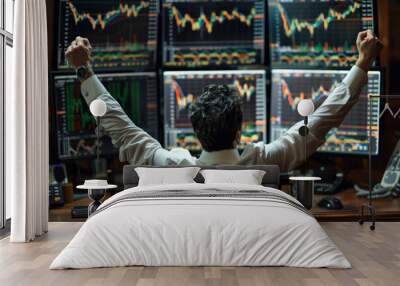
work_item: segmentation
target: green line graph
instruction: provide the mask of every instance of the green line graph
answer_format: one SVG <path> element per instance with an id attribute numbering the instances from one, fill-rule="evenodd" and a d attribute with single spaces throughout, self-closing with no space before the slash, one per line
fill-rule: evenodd
<path id="1" fill-rule="evenodd" d="M 79 133 L 91 131 L 94 132 L 95 126 L 95 121 L 89 110 L 86 103 L 80 94 L 79 86 L 73 83 L 68 83 L 65 87 L 65 99 L 66 107 L 65 105 L 67 132 L 70 133 Z M 140 122 L 141 114 L 142 114 L 140 97 L 141 93 L 141 81 L 112 81 L 110 82 L 103 82 L 106 88 L 119 103 L 133 122 L 136 123 Z"/>

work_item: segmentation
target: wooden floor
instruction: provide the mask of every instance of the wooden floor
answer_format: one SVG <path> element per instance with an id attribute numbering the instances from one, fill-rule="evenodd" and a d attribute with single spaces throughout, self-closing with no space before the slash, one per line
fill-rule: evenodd
<path id="1" fill-rule="evenodd" d="M 165 285 L 169 286 L 188 285 L 244 285 L 249 286 L 274 285 L 369 285 L 380 285 L 385 286 L 400 285 L 400 223 L 388 222 L 377 223 L 377 228 L 375 232 L 370 231 L 367 224 L 363 226 L 350 222 L 329 222 L 321 223 L 323 227 L 351 262 L 354 268 L 348 270 L 332 269 L 310 269 L 279 267 L 136 267 L 78 270 L 48 270 L 49 264 L 75 234 L 82 224 L 78 222 L 50 223 L 49 233 L 43 237 L 29 244 L 10 244 L 7 237 L 0 241 L 0 285 L 5 286 L 30 285 L 48 285 L 57 286 L 66 285 L 70 286 L 79 285 L 138 285 L 142 286 Z"/>

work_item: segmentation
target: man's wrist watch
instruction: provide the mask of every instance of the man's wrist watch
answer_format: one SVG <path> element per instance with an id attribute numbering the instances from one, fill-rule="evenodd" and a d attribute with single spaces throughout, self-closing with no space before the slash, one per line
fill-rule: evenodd
<path id="1" fill-rule="evenodd" d="M 88 78 L 92 75 L 93 75 L 93 71 L 92 67 L 88 64 L 88 65 L 78 67 L 76 70 L 76 73 L 78 80 L 82 82 Z"/>

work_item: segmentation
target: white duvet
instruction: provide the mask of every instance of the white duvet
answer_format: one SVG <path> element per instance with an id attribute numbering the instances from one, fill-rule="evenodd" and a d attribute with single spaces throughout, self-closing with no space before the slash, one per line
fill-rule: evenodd
<path id="1" fill-rule="evenodd" d="M 218 191 L 261 190 L 284 198 L 299 204 L 295 199 L 278 190 L 259 186 L 231 184 L 183 184 L 132 188 L 115 195 L 101 205 L 98 213 L 88 219 L 68 245 L 51 264 L 50 269 L 108 267 L 135 265 L 156 266 L 280 266 L 350 268 L 350 264 L 314 218 L 295 207 L 278 201 L 253 198 L 237 198 L 233 197 L 219 198 L 210 197 L 156 198 L 117 201 L 136 192 L 178 190 L 203 191 L 212 188 Z"/>

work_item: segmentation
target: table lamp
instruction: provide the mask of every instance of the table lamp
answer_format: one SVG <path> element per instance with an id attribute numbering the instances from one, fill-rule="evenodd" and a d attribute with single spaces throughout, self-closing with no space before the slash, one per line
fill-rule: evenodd
<path id="1" fill-rule="evenodd" d="M 299 128 L 299 134 L 305 138 L 304 143 L 304 152 L 305 164 L 303 172 L 303 176 L 295 176 L 288 178 L 293 182 L 294 186 L 292 189 L 292 195 L 300 201 L 307 209 L 311 209 L 313 204 L 314 182 L 322 179 L 318 177 L 313 177 L 307 176 L 308 163 L 307 156 L 307 135 L 309 134 L 308 123 L 308 116 L 312 114 L 315 108 L 312 99 L 305 99 L 301 100 L 297 106 L 297 110 L 300 115 L 304 118 L 304 125 Z"/>
<path id="2" fill-rule="evenodd" d="M 88 196 L 92 201 L 89 206 L 73 206 L 71 210 L 71 214 L 72 218 L 84 218 L 91 215 L 98 207 L 101 203 L 101 199 L 104 197 L 106 189 L 115 188 L 116 186 L 112 185 L 108 185 L 107 181 L 103 180 L 85 180 L 85 184 L 77 186 L 78 189 L 86 189 L 88 192 Z M 89 107 L 91 114 L 95 117 L 97 126 L 96 131 L 96 160 L 95 164 L 96 172 L 96 177 L 98 174 L 99 166 L 100 150 L 99 145 L 100 147 L 100 121 L 102 116 L 104 116 L 107 110 L 107 105 L 103 100 L 99 99 L 95 99 L 90 103 Z"/>

